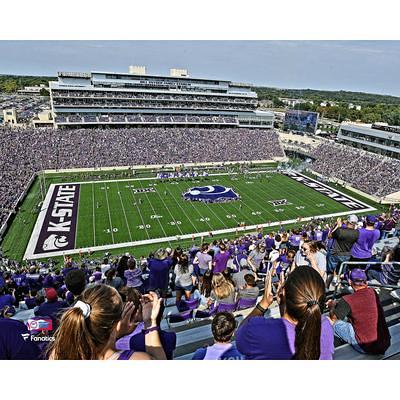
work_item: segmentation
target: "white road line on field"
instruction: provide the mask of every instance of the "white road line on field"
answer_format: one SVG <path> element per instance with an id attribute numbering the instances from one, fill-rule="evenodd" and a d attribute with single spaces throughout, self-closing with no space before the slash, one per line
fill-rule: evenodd
<path id="1" fill-rule="evenodd" d="M 262 209 L 269 217 L 271 214 L 271 220 L 273 220 L 277 218 L 277 215 L 268 210 L 268 208 L 264 208 L 264 206 L 261 206 L 260 205 L 260 203 L 259 203 L 249 196 L 251 201 L 258 205 L 263 208 Z M 267 202 L 267 197 L 265 198 L 258 194 L 257 190 L 260 190 L 261 192 L 266 193 L 268 193 L 263 190 L 263 186 L 261 185 L 256 188 L 258 189 L 254 191 L 253 190 L 253 195 L 261 199 L 261 205 L 262 204 Z M 273 183 L 269 182 L 270 185 L 275 188 L 275 186 Z"/>
<path id="2" fill-rule="evenodd" d="M 110 226 L 111 233 L 113 244 L 115 244 L 115 242 L 113 232 L 113 228 L 111 218 L 110 209 L 109 205 L 107 189 L 107 185 L 103 187 L 106 195 L 107 206 L 108 210 L 108 214 Z"/>
<path id="3" fill-rule="evenodd" d="M 157 214 L 151 201 L 149 200 L 148 195 L 146 191 L 144 191 L 147 200 L 150 204 L 151 208 L 153 211 L 154 215 L 156 215 Z M 158 222 L 165 236 L 167 236 L 167 235 L 161 222 L 160 219 L 157 219 Z M 142 186 L 141 181 L 140 183 L 139 181 L 141 188 L 144 188 L 144 186 Z"/>
<path id="4" fill-rule="evenodd" d="M 118 195 L 120 200 L 123 212 L 129 235 L 130 241 L 133 241 L 132 236 L 129 225 L 125 210 L 125 208 L 123 204 L 120 190 L 118 182 L 117 183 Z"/>
<path id="5" fill-rule="evenodd" d="M 181 231 L 179 224 L 178 226 L 177 221 L 172 214 L 169 209 L 169 208 L 162 198 L 162 196 L 158 193 L 157 188 L 155 192 L 156 192 L 158 196 L 161 200 L 164 206 L 167 210 L 173 220 L 173 221 L 177 227 L 181 235 L 183 234 L 182 229 Z"/>
<path id="6" fill-rule="evenodd" d="M 240 208 L 239 206 L 237 210 L 235 210 L 237 213 L 242 215 L 242 216 L 245 220 L 240 222 L 245 222 L 245 225 L 247 225 L 247 223 L 246 219 L 248 220 L 252 217 L 249 217 L 245 214 L 243 212 Z M 242 197 L 239 201 L 230 203 L 228 204 L 233 204 L 237 203 L 242 204 L 246 207 L 250 208 L 251 211 L 255 211 L 249 206 L 248 206 L 247 202 L 243 202 L 243 201 Z M 240 179 L 242 178 L 239 178 L 236 182 L 240 182 Z M 228 186 L 230 187 L 234 185 L 229 184 Z M 255 201 L 251 199 L 251 196 L 249 196 L 250 200 Z M 236 191 L 241 191 L 237 189 L 236 189 Z M 250 221 L 248 222 L 252 223 L 252 221 Z M 257 203 L 256 203 L 257 205 L 259 204 Z M 255 218 L 257 217 L 255 216 L 254 216 Z M 244 182 L 245 184 L 245 181 Z"/>
<path id="7" fill-rule="evenodd" d="M 94 183 L 92 183 L 92 195 L 93 217 L 93 243 L 94 247 L 96 243 L 96 234 L 95 215 L 95 198 L 94 187 Z"/>
<path id="8" fill-rule="evenodd" d="M 80 251 L 86 252 L 90 250 L 93 251 L 100 251 L 104 250 L 138 246 L 149 244 L 162 243 L 178 241 L 177 236 L 170 236 L 132 242 L 120 243 L 109 245 L 63 251 L 55 252 L 50 252 L 38 254 L 29 254 L 25 259 L 33 260 L 36 259 L 40 259 L 57 256 L 74 254 Z M 242 232 L 254 231 L 258 227 L 266 227 L 279 226 L 280 222 L 276 221 L 271 223 L 265 223 L 249 226 L 245 229 L 237 228 L 238 227 L 219 230 L 212 232 L 216 235 L 236 232 L 238 229 Z M 315 218 L 328 218 L 353 214 L 357 214 L 377 210 L 371 207 L 366 209 L 356 210 L 352 210 L 345 212 L 339 212 L 335 213 L 302 218 L 302 222 L 306 221 L 310 221 Z M 209 232 L 200 232 L 193 234 L 186 234 L 180 237 L 179 240 L 192 239 L 193 236 L 198 237 L 207 236 Z M 292 219 L 290 220 L 282 221 L 282 225 L 293 224 L 298 223 L 297 219 Z"/>
<path id="9" fill-rule="evenodd" d="M 175 198 L 175 197 L 168 189 L 166 184 L 165 190 L 168 192 L 168 196 L 171 196 L 174 201 L 182 211 L 190 223 L 193 227 L 196 232 L 198 232 L 198 230 L 192 222 L 191 218 L 189 217 L 183 208 Z M 181 232 L 182 235 L 183 233 L 180 228 L 179 229 Z M 163 202 L 167 208 L 168 208 L 166 204 Z M 159 194 L 160 198 L 162 197 Z M 169 212 L 169 209 L 168 210 Z"/>
<path id="10" fill-rule="evenodd" d="M 133 188 L 129 186 L 128 189 L 128 190 L 132 196 L 133 200 L 134 203 L 138 211 L 138 213 L 145 231 L 148 238 L 149 239 L 151 239 L 144 220 L 139 207 L 137 204 L 137 202 L 134 194 L 134 190 Z"/>

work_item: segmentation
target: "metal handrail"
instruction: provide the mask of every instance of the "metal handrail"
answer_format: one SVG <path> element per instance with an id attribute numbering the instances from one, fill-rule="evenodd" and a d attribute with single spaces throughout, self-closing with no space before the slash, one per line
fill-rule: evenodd
<path id="1" fill-rule="evenodd" d="M 340 278 L 344 271 L 346 267 L 350 265 L 357 266 L 377 265 L 388 264 L 398 266 L 400 270 L 400 262 L 391 262 L 377 261 L 365 261 L 361 262 L 355 261 L 345 261 L 341 263 L 338 273 L 338 279 L 334 287 L 333 298 L 336 298 L 337 292 L 339 286 L 347 281 Z M 379 284 L 369 283 L 368 282 L 368 286 L 375 287 L 391 289 L 395 290 L 400 288 L 400 280 L 398 285 Z"/>

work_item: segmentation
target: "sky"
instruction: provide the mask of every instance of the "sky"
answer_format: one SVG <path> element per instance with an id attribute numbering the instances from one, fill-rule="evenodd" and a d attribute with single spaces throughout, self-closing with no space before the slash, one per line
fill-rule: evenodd
<path id="1" fill-rule="evenodd" d="M 190 76 L 223 79 L 269 87 L 359 91 L 400 96 L 400 41 L 8 41 L 2 40 L 0 44 L 0 74 L 37 75 L 46 75 L 55 76 L 58 71 L 88 72 L 92 70 L 102 71 L 127 72 L 129 65 L 146 65 L 148 74 L 169 74 L 169 68 L 187 68 Z"/>

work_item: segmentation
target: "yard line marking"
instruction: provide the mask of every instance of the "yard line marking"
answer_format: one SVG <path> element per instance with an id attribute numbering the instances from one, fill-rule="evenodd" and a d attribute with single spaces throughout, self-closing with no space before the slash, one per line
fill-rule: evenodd
<path id="1" fill-rule="evenodd" d="M 110 229 L 112 237 L 113 244 L 115 244 L 113 232 L 113 228 L 111 219 L 109 203 L 108 199 L 107 186 L 105 186 L 104 192 L 105 190 L 107 204 L 108 212 L 109 221 L 110 225 Z"/>
<path id="2" fill-rule="evenodd" d="M 131 186 L 130 188 L 129 186 L 128 191 L 131 193 L 134 203 L 135 204 L 142 222 L 142 224 L 147 235 L 148 239 L 151 239 L 142 215 L 139 207 L 137 204 L 137 202 L 134 194 L 134 190 Z"/>
<path id="3" fill-rule="evenodd" d="M 162 198 L 157 189 L 156 189 L 155 193 L 156 192 L 158 196 L 161 200 L 164 206 L 167 210 L 173 220 L 179 231 L 181 235 L 183 234 L 182 230 L 181 230 L 179 225 L 175 222 L 177 221 L 172 214 L 169 209 L 169 208 Z M 167 188 L 166 191 L 168 191 Z"/>
<path id="4" fill-rule="evenodd" d="M 166 186 L 165 190 L 168 192 L 169 196 L 172 196 L 172 198 L 174 201 L 183 212 L 188 220 L 195 230 L 197 233 L 198 231 L 198 230 L 193 223 L 191 219 L 187 214 L 184 209 L 179 203 L 176 199 L 174 195 L 170 193 L 170 192 Z M 182 235 L 183 233 L 180 228 L 179 229 L 181 232 Z"/>
<path id="5" fill-rule="evenodd" d="M 96 239 L 95 230 L 96 232 L 95 223 L 95 198 L 94 187 L 94 183 L 92 183 L 92 188 L 93 210 L 93 244 L 95 247 L 96 243 Z"/>
<path id="6" fill-rule="evenodd" d="M 118 195 L 120 200 L 123 212 L 129 235 L 130 241 L 134 241 L 132 239 L 132 235 L 130 229 L 128 221 L 126 214 L 124 205 L 123 205 L 121 193 L 120 191 L 118 181 L 117 183 Z"/>
<path id="7" fill-rule="evenodd" d="M 144 194 L 145 193 L 146 198 L 148 201 L 149 202 L 155 216 L 157 214 L 151 201 L 149 200 L 147 192 L 145 190 Z M 164 228 L 159 219 L 157 219 L 158 222 L 165 236 L 167 236 L 166 232 L 165 232 Z M 140 181 L 139 181 L 141 188 L 144 188 L 141 183 Z"/>
<path id="8" fill-rule="evenodd" d="M 195 207 L 192 201 L 189 201 L 190 204 L 195 211 L 196 211 L 200 218 L 206 218 L 206 216 L 203 216 L 199 211 L 197 207 Z M 207 224 L 211 231 L 213 230 L 213 229 L 209 222 L 205 220 L 203 221 Z M 192 225 L 194 226 L 193 223 Z M 186 216 L 186 213 L 185 214 Z"/>

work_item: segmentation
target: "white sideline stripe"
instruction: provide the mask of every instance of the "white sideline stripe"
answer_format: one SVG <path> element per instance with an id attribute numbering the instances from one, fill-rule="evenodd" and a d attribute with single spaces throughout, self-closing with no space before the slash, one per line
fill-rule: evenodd
<path id="1" fill-rule="evenodd" d="M 50 202 L 56 185 L 55 184 L 51 184 L 46 195 L 45 199 L 43 203 L 37 219 L 33 230 L 27 247 L 25 252 L 24 259 L 26 259 L 33 256 L 34 250 L 36 246 L 40 233 L 46 214 Z"/>
<path id="2" fill-rule="evenodd" d="M 114 249 L 126 247 L 132 247 L 149 244 L 169 242 L 200 237 L 208 236 L 209 232 L 201 232 L 199 233 L 194 233 L 177 236 L 163 237 L 154 239 L 150 239 L 132 242 L 119 243 L 111 245 L 106 245 L 93 247 L 81 248 L 71 250 L 47 253 L 35 254 L 36 255 L 26 253 L 24 259 L 34 260 L 35 259 L 46 258 L 64 255 L 68 255 L 77 253 L 81 251 L 86 252 L 90 250 L 93 251 L 98 251 Z M 264 223 L 240 228 L 238 227 L 219 230 L 211 232 L 215 235 L 223 234 L 226 233 L 251 231 L 261 227 L 268 227 L 279 226 L 281 222 L 274 222 L 270 223 Z M 376 210 L 375 208 L 370 207 L 365 209 L 355 211 L 351 210 L 347 212 L 341 212 L 310 217 L 305 217 L 301 219 L 301 222 L 305 221 L 309 221 L 315 218 L 326 218 L 361 213 Z M 297 223 L 300 222 L 296 219 L 282 221 L 282 225 Z"/>
<path id="3" fill-rule="evenodd" d="M 125 179 L 103 180 L 97 180 L 89 181 L 75 182 L 61 183 L 64 185 L 81 184 L 79 185 L 86 184 L 95 183 L 118 182 L 138 181 L 153 180 L 160 180 L 160 179 L 164 182 L 168 182 L 169 180 L 180 179 L 184 182 L 183 177 L 179 178 L 180 177 L 174 178 L 167 178 L 147 177 L 142 178 L 129 178 Z M 209 174 L 208 177 L 215 176 L 225 176 L 238 175 L 242 175 L 243 173 L 234 172 L 230 173 L 224 173 L 219 173 Z M 277 173 L 276 170 L 264 170 L 262 171 L 254 171 L 248 172 L 248 174 L 271 173 Z M 202 176 L 195 177 L 190 177 L 190 179 L 196 179 L 205 178 Z"/>

